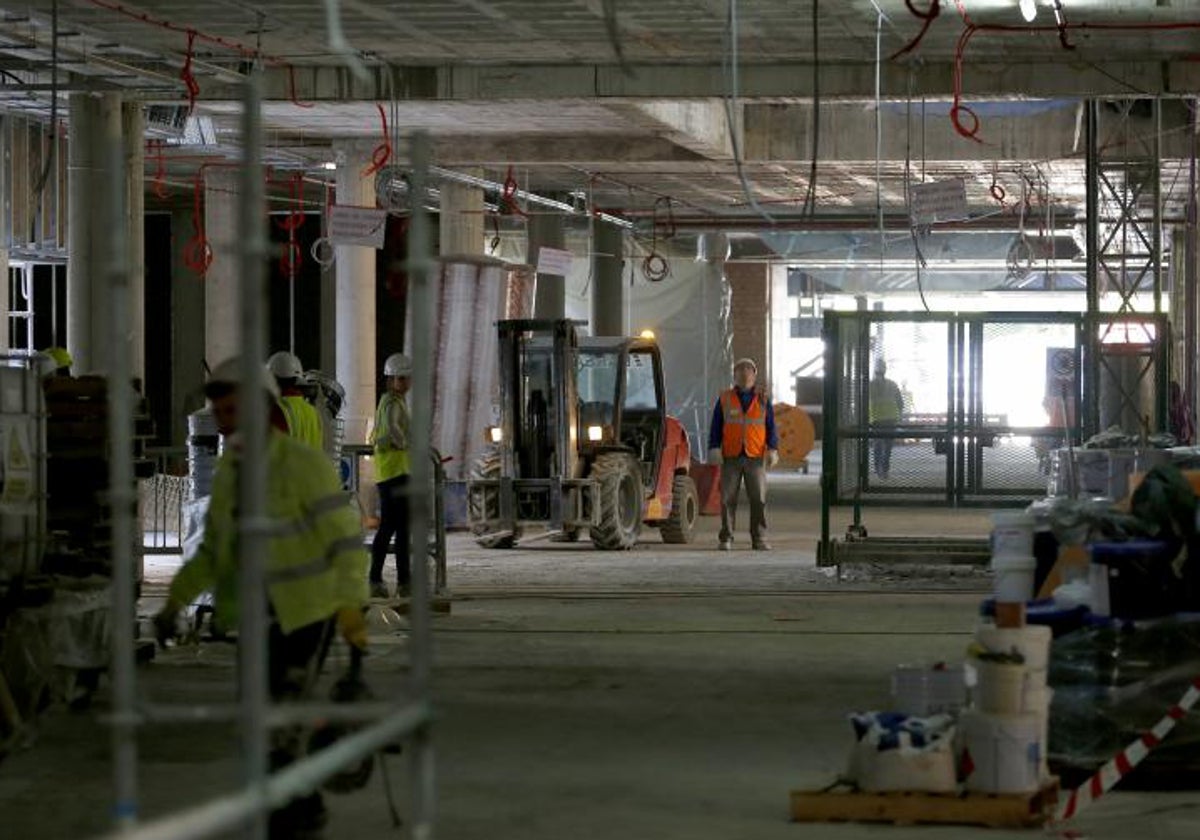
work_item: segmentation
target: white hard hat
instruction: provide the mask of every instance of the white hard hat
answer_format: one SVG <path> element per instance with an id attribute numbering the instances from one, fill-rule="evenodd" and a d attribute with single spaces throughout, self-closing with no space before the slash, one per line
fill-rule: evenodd
<path id="1" fill-rule="evenodd" d="M 243 369 L 242 360 L 238 357 L 233 357 L 219 364 L 214 368 L 206 385 L 218 385 L 222 384 L 237 387 L 242 384 Z M 279 399 L 282 394 L 274 375 L 266 367 L 255 367 L 260 372 L 258 384 L 274 399 Z"/>
<path id="2" fill-rule="evenodd" d="M 412 360 L 406 355 L 402 353 L 396 353 L 391 355 L 386 359 L 384 369 L 384 375 L 388 377 L 408 377 L 412 375 L 413 367 Z"/>
<path id="3" fill-rule="evenodd" d="M 299 379 L 303 373 L 303 367 L 298 357 L 290 352 L 280 351 L 272 355 L 267 362 L 267 369 L 278 379 Z"/>
<path id="4" fill-rule="evenodd" d="M 743 358 L 734 363 L 734 369 L 735 371 L 743 367 L 748 367 L 756 373 L 758 372 L 757 366 L 753 359 L 749 358 Z"/>

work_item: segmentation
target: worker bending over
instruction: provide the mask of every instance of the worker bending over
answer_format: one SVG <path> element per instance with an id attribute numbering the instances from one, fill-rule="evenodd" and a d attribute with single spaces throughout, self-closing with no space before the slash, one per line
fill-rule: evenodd
<path id="1" fill-rule="evenodd" d="M 756 388 L 757 368 L 753 360 L 746 358 L 738 361 L 734 367 L 734 386 L 721 394 L 714 409 L 709 436 L 709 464 L 720 464 L 722 521 L 718 547 L 723 551 L 732 550 L 739 490 L 744 480 L 751 511 L 750 532 L 753 550 L 771 550 L 766 540 L 766 466 L 778 464 L 778 440 L 775 425 L 773 407 L 768 397 Z"/>
<path id="2" fill-rule="evenodd" d="M 367 598 L 363 573 L 366 563 L 359 517 L 349 505 L 331 464 L 321 452 L 272 428 L 267 437 L 267 505 L 272 535 L 265 559 L 269 622 L 268 655 L 269 689 L 273 702 L 303 699 L 314 686 L 336 627 L 351 645 L 363 651 L 368 641 L 363 611 Z M 242 398 L 279 400 L 278 383 L 263 369 L 259 382 L 241 382 L 241 361 L 234 359 L 219 365 L 204 388 L 220 433 L 226 437 L 225 451 L 218 463 L 201 546 L 194 557 L 181 568 L 170 585 L 167 604 L 154 619 L 160 642 L 175 635 L 179 614 L 205 590 L 215 597 L 215 621 L 223 628 L 237 627 L 239 606 L 246 594 L 239 592 L 238 517 L 238 477 L 242 446 L 237 431 Z M 294 800 L 270 815 L 271 838 L 306 838 L 325 823 L 325 809 L 319 792 Z M 301 749 L 295 729 L 272 732 L 270 762 L 273 771 L 294 761 Z"/>
<path id="3" fill-rule="evenodd" d="M 375 459 L 375 472 L 380 504 L 380 523 L 373 542 L 370 575 L 371 597 L 388 598 L 388 592 L 382 576 L 389 545 L 393 540 L 397 572 L 397 598 L 408 597 L 411 577 L 409 536 L 408 477 L 410 472 L 409 449 L 409 414 L 405 399 L 411 385 L 412 361 L 407 355 L 397 353 L 388 357 L 385 363 L 385 391 L 378 404 L 372 436 Z"/>
<path id="4" fill-rule="evenodd" d="M 277 402 L 279 413 L 274 415 L 275 425 L 279 425 L 280 414 L 287 434 L 320 450 L 324 449 L 324 432 L 320 417 L 315 407 L 308 402 L 299 388 L 299 381 L 303 374 L 303 367 L 298 357 L 291 353 L 282 351 L 274 354 L 268 359 L 267 367 L 279 386 L 280 396 Z"/>

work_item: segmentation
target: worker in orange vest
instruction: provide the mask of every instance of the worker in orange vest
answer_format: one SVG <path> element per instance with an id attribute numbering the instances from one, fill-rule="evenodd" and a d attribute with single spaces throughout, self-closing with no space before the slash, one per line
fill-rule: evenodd
<path id="1" fill-rule="evenodd" d="M 721 465 L 722 526 L 719 537 L 719 548 L 723 551 L 732 550 L 738 495 L 744 480 L 751 511 L 750 532 L 753 550 L 771 550 L 766 540 L 766 468 L 778 464 L 778 439 L 775 426 L 773 407 L 766 394 L 756 387 L 757 367 L 753 359 L 743 358 L 734 365 L 734 386 L 721 394 L 714 409 L 709 438 L 709 463 Z"/>

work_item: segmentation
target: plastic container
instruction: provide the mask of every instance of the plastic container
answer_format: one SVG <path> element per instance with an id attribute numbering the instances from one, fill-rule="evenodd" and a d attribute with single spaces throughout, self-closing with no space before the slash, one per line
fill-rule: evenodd
<path id="1" fill-rule="evenodd" d="M 1022 557 L 993 557 L 992 567 L 994 572 L 994 590 L 997 602 L 1024 603 L 1033 598 L 1037 566 L 1037 560 L 1031 556 Z"/>
<path id="2" fill-rule="evenodd" d="M 1023 665 L 1003 664 L 977 660 L 975 664 L 978 675 L 978 686 L 976 694 L 976 705 L 980 711 L 995 714 L 1020 714 L 1022 707 L 1026 670 Z"/>
<path id="3" fill-rule="evenodd" d="M 902 665 L 896 668 L 892 676 L 893 711 L 917 717 L 925 717 L 941 713 L 954 714 L 967 705 L 967 693 L 966 680 L 963 665 L 937 669 L 925 666 Z"/>
<path id="4" fill-rule="evenodd" d="M 976 640 L 989 651 L 995 653 L 1008 653 L 1015 651 L 1023 656 L 1026 670 L 1044 672 L 1048 667 L 1049 663 L 1052 632 L 1049 627 L 1029 625 L 1022 628 L 1000 628 L 986 625 L 978 628 L 976 632 Z"/>
<path id="5" fill-rule="evenodd" d="M 973 769 L 965 782 L 969 791 L 1002 794 L 1018 794 L 1035 792 L 1041 787 L 1044 756 L 1043 721 L 1033 714 L 997 715 L 975 712 L 965 712 L 961 719 L 964 744 L 970 756 Z"/>
<path id="6" fill-rule="evenodd" d="M 1036 525 L 1036 518 L 1023 511 L 998 511 L 992 514 L 991 550 L 993 558 L 1018 558 L 1031 557 L 1033 553 L 1034 530 Z"/>

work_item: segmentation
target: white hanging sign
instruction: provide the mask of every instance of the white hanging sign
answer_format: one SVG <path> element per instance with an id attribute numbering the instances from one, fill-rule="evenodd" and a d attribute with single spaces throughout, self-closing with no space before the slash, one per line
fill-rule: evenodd
<path id="1" fill-rule="evenodd" d="M 570 251 L 546 247 L 541 247 L 538 252 L 537 273 L 542 274 L 566 277 L 570 272 L 574 257 Z"/>
<path id="2" fill-rule="evenodd" d="M 386 233 L 387 210 L 374 208 L 335 204 L 330 209 L 328 232 L 328 239 L 335 245 L 365 246 L 379 249 L 383 247 Z"/>
<path id="3" fill-rule="evenodd" d="M 962 220 L 968 218 L 965 184 L 963 179 L 957 178 L 921 184 L 914 184 L 911 188 L 911 217 L 914 225 L 927 225 L 942 222 Z"/>

